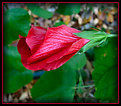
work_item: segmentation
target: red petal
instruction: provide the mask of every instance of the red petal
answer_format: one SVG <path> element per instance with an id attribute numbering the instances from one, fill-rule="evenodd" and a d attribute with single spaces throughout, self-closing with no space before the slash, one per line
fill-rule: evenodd
<path id="1" fill-rule="evenodd" d="M 73 43 L 68 51 L 68 53 L 67 51 L 65 55 L 67 55 L 77 52 L 86 44 L 91 40 L 80 38 L 79 40 Z"/>
<path id="2" fill-rule="evenodd" d="M 38 26 L 34 27 L 36 26 L 32 26 L 32 27 L 29 31 L 28 36 L 26 38 L 26 42 L 30 49 L 31 49 L 31 53 L 33 54 L 40 46 L 43 42 L 45 37 L 46 32 L 47 30 L 42 27 Z"/>
<path id="3" fill-rule="evenodd" d="M 27 62 L 27 58 L 31 56 L 31 52 L 30 49 L 26 43 L 25 39 L 26 41 L 26 37 L 22 37 L 20 34 L 19 36 L 20 39 L 17 45 L 18 51 L 21 55 L 21 60 L 23 64 Z"/>
<path id="4" fill-rule="evenodd" d="M 66 40 L 69 40 L 70 43 L 70 39 L 73 43 L 73 39 L 74 40 L 79 38 L 81 38 L 71 33 L 76 33 L 81 32 L 79 30 L 72 28 L 65 26 L 67 25 L 62 25 L 57 27 L 48 28 L 48 31 L 47 31 L 45 39 L 48 39 L 53 36 L 56 38 L 57 36 L 57 39 L 59 35 L 60 39 L 59 37 L 60 41 L 62 37 L 63 41 L 65 37 Z M 54 34 L 53 35 L 53 33 L 54 33 Z"/>
<path id="5" fill-rule="evenodd" d="M 53 70 L 58 68 L 68 61 L 72 56 L 76 54 L 77 53 L 75 53 L 65 56 L 58 60 L 51 63 L 47 64 L 46 65 L 44 68 L 44 70 L 48 71 Z"/>
<path id="6" fill-rule="evenodd" d="M 62 58 L 57 60 L 58 61 L 54 61 L 50 63 L 47 63 L 48 59 L 46 59 L 42 61 L 36 62 L 31 64 L 23 63 L 23 64 L 27 69 L 36 71 L 39 70 L 43 70 L 48 71 L 56 69 L 63 65 L 63 64 L 69 60 L 72 56 L 76 54 L 77 53 L 74 53 L 63 57 Z"/>
<path id="7" fill-rule="evenodd" d="M 64 25 L 61 26 L 52 28 L 48 28 L 47 32 L 46 33 L 45 38 L 41 39 L 39 44 L 39 39 L 38 41 L 37 39 L 37 43 L 33 43 L 36 42 L 35 40 L 37 37 L 34 39 L 33 35 L 35 36 L 37 35 L 31 34 L 31 32 L 28 38 L 28 42 L 30 43 L 26 43 L 26 41 L 27 41 L 25 37 L 19 37 L 21 38 L 18 44 L 18 50 L 21 55 L 23 65 L 28 69 L 31 70 L 43 70 L 48 71 L 53 70 L 58 68 L 66 62 L 82 48 L 89 40 L 81 38 L 71 33 L 74 33 L 81 32 L 73 28 L 68 27 Z M 34 54 L 33 53 L 32 55 L 30 50 L 31 49 L 32 50 Z M 36 48 L 38 50 L 35 52 Z M 30 49 L 29 48 L 30 47 Z"/>
<path id="8" fill-rule="evenodd" d="M 81 32 L 73 28 L 68 27 L 64 25 L 62 25 L 58 27 L 48 28 L 48 29 L 46 33 L 45 39 L 43 43 L 40 47 L 28 60 L 28 64 L 32 63 L 38 60 L 42 60 L 62 50 L 67 47 L 72 45 L 72 43 L 73 43 L 80 39 L 81 38 L 71 33 L 74 33 Z"/>

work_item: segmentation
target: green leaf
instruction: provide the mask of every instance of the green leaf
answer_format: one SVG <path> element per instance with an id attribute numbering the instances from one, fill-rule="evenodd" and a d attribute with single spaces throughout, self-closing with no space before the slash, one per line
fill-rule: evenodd
<path id="1" fill-rule="evenodd" d="M 75 58 L 70 60 L 72 61 L 68 61 L 69 65 L 72 65 L 74 69 L 75 67 L 76 69 L 74 70 L 78 70 L 82 68 L 86 65 L 87 59 L 85 53 L 79 53 L 75 54 L 76 55 L 72 58 Z M 80 62 L 80 60 L 81 60 L 81 61 Z"/>
<path id="2" fill-rule="evenodd" d="M 57 21 L 54 25 L 54 27 L 55 27 L 65 24 L 64 22 L 60 21 L 58 23 Z"/>
<path id="3" fill-rule="evenodd" d="M 30 17 L 28 13 L 25 9 L 21 8 L 12 8 L 14 9 L 10 9 L 4 12 L 3 17 L 3 32 L 4 36 L 3 37 L 4 45 L 8 45 L 8 44 L 12 43 L 12 41 L 17 39 L 19 38 L 19 34 L 23 36 L 26 36 L 27 35 L 30 28 Z"/>
<path id="4" fill-rule="evenodd" d="M 83 92 L 82 88 L 81 88 L 83 85 L 83 78 L 81 74 L 83 73 L 81 73 L 79 77 L 79 82 L 77 86 L 78 87 L 77 92 L 78 94 L 82 94 Z"/>
<path id="5" fill-rule="evenodd" d="M 118 43 L 117 37 L 115 38 L 108 38 L 109 41 L 108 42 L 105 46 L 99 48 L 95 48 L 94 53 L 95 53 L 94 70 L 92 74 L 92 78 L 94 81 L 96 88 L 95 97 L 98 99 L 106 101 L 107 100 L 111 102 L 117 102 L 118 94 L 118 53 L 117 49 L 118 51 L 118 46 L 117 41 Z"/>
<path id="6" fill-rule="evenodd" d="M 106 34 L 105 32 L 97 31 L 84 31 L 77 33 L 73 33 L 76 35 L 83 38 L 91 40 L 98 39 L 100 39 L 105 38 Z"/>
<path id="7" fill-rule="evenodd" d="M 26 84 L 28 83 L 32 80 L 33 76 L 32 71 L 28 70 L 24 68 L 21 62 L 21 59 L 16 47 L 11 47 L 13 46 L 9 47 L 5 46 L 3 50 L 4 54 L 3 55 L 3 89 L 4 93 L 13 93 L 15 92 Z"/>
<path id="8" fill-rule="evenodd" d="M 40 17 L 47 19 L 52 17 L 53 15 L 53 13 L 46 10 L 42 8 L 40 8 L 40 6 L 36 4 L 30 4 L 32 3 L 28 4 L 29 3 L 26 4 L 29 9 L 30 9 L 32 13 Z"/>
<path id="9" fill-rule="evenodd" d="M 90 41 L 85 45 L 81 48 L 82 53 L 83 52 L 87 52 L 86 51 L 93 47 L 98 46 L 103 43 L 105 42 L 108 37 L 114 37 L 118 36 L 115 34 L 108 34 L 102 31 L 82 31 L 84 32 L 74 33 L 74 34 L 82 38 L 89 39 Z"/>
<path id="10" fill-rule="evenodd" d="M 81 65 L 82 61 L 81 58 L 82 60 L 82 55 L 78 54 L 74 56 L 67 62 L 62 66 L 59 68 L 55 70 L 52 70 L 48 72 L 45 72 L 35 84 L 31 90 L 31 94 L 33 99 L 37 102 L 72 102 L 74 97 L 75 91 L 74 87 L 76 86 L 77 75 L 76 70 L 80 69 L 81 68 L 85 65 Z"/>
<path id="11" fill-rule="evenodd" d="M 106 41 L 105 40 L 104 38 L 102 41 L 92 40 L 81 48 L 82 52 L 85 52 L 91 48 L 96 47 L 94 46 L 98 46 Z"/>
<path id="12" fill-rule="evenodd" d="M 69 15 L 76 14 L 80 12 L 80 6 L 81 8 L 80 3 L 61 3 L 58 5 L 58 9 L 56 11 L 57 13 L 65 15 Z"/>

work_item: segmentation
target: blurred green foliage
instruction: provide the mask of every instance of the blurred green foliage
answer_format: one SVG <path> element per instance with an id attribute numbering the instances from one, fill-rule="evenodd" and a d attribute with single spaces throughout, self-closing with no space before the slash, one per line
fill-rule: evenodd
<path id="1" fill-rule="evenodd" d="M 96 88 L 96 90 L 95 95 L 97 99 L 105 100 L 109 100 L 111 102 L 117 102 L 118 96 L 118 50 L 117 41 L 118 43 L 117 37 L 115 38 L 111 38 L 107 39 L 109 40 L 107 45 L 103 46 L 104 47 L 95 48 L 94 53 L 95 56 L 94 61 L 94 70 L 92 74 L 92 78 L 94 81 Z"/>
<path id="2" fill-rule="evenodd" d="M 27 7 L 31 10 L 32 13 L 40 17 L 47 19 L 52 17 L 53 15 L 53 13 L 46 10 L 42 8 L 40 8 L 40 6 L 36 4 L 26 3 Z"/>
<path id="3" fill-rule="evenodd" d="M 80 7 L 81 7 L 80 3 L 59 3 L 58 8 L 56 11 L 57 13 L 65 15 L 70 15 L 75 14 L 80 12 Z"/>
<path id="4" fill-rule="evenodd" d="M 4 45 L 9 45 L 7 44 L 13 43 L 11 42 L 19 38 L 19 36 L 17 35 L 27 36 L 28 32 L 30 28 L 30 17 L 28 13 L 25 9 L 21 8 L 11 8 L 13 9 L 8 9 L 8 10 L 4 12 L 3 17 L 3 41 Z"/>
<path id="5" fill-rule="evenodd" d="M 26 67 L 25 69 L 21 62 L 20 54 L 18 52 L 16 47 L 11 47 L 13 46 L 9 47 L 6 46 L 2 49 L 4 50 L 3 53 L 4 53 L 3 56 L 4 56 L 3 60 L 4 64 L 3 71 L 3 82 L 4 80 L 3 85 L 4 85 L 3 89 L 4 93 L 13 93 L 20 89 L 22 87 L 26 84 L 30 82 L 32 80 L 33 76 L 32 72 L 31 70 L 27 70 Z"/>

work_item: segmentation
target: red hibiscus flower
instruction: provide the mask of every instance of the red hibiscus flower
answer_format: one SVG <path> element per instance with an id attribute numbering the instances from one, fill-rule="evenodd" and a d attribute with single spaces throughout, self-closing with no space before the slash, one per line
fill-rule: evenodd
<path id="1" fill-rule="evenodd" d="M 27 69 L 36 71 L 37 70 L 43 70 L 48 71 L 56 69 L 63 65 L 66 62 L 82 48 L 85 44 L 89 42 L 89 40 L 81 38 L 73 34 L 73 33 L 77 33 L 81 31 L 78 30 L 73 28 L 68 27 L 65 25 L 61 25 L 61 26 L 45 29 L 39 26 L 32 26 L 28 33 L 28 35 L 27 37 L 23 37 L 19 35 L 20 40 L 19 41 L 17 47 L 18 47 L 18 51 L 20 54 L 22 63 Z"/>

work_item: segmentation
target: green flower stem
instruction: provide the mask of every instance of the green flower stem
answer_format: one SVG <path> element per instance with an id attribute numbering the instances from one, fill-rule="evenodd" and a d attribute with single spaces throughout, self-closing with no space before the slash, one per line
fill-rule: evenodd
<path id="1" fill-rule="evenodd" d="M 107 37 L 117 37 L 119 35 L 115 34 L 107 34 Z"/>

